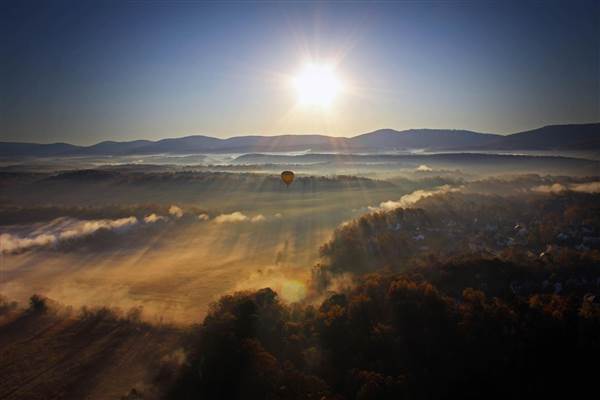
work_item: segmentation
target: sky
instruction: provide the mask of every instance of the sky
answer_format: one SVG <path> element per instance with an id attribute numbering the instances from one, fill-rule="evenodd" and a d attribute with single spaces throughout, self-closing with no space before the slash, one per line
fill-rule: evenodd
<path id="1" fill-rule="evenodd" d="M 221 137 L 255 134 L 263 135 L 317 133 L 338 136 L 352 136 L 377 129 L 450 128 L 507 134 L 551 124 L 595 122 L 600 121 L 600 1 L 521 2 L 491 1 L 323 2 L 238 2 L 54 1 L 3 1 L 0 7 L 0 141 L 92 143 L 108 140 L 156 139 L 197 134 Z M 307 63 L 333 67 L 341 88 L 328 107 L 301 105 L 292 81 Z"/>

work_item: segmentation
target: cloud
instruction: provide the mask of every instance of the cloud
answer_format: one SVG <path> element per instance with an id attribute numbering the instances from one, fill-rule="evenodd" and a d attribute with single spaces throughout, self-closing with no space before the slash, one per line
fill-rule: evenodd
<path id="1" fill-rule="evenodd" d="M 171 205 L 168 211 L 170 215 L 171 215 L 177 218 L 181 218 L 183 215 L 183 210 L 179 207 L 175 205 Z"/>
<path id="2" fill-rule="evenodd" d="M 245 215 L 242 213 L 238 211 L 237 211 L 230 214 L 222 214 L 213 219 L 215 220 L 214 221 L 219 224 L 226 223 L 230 223 L 243 222 L 248 220 L 249 218 Z"/>
<path id="3" fill-rule="evenodd" d="M 145 217 L 144 218 L 144 222 L 147 223 L 153 223 L 161 221 L 165 221 L 167 219 L 163 216 L 160 216 L 154 213 L 153 213 Z"/>
<path id="4" fill-rule="evenodd" d="M 206 221 L 210 219 L 209 215 L 205 213 L 202 213 L 198 215 L 198 219 L 201 221 Z"/>
<path id="5" fill-rule="evenodd" d="M 259 214 L 251 218 L 251 222 L 255 223 L 256 222 L 262 222 L 266 220 L 266 219 L 263 214 Z"/>
<path id="6" fill-rule="evenodd" d="M 419 172 L 430 172 L 434 170 L 428 166 L 424 164 L 416 168 L 416 171 Z"/>
<path id="7" fill-rule="evenodd" d="M 59 218 L 40 226 L 35 226 L 30 232 L 23 235 L 8 233 L 4 233 L 0 234 L 0 253 L 15 253 L 28 250 L 37 247 L 47 247 L 54 246 L 64 241 L 74 240 L 88 236 L 100 230 L 117 231 L 123 231 L 138 224 L 138 219 L 133 216 L 126 218 L 83 221 L 69 218 Z"/>
<path id="8" fill-rule="evenodd" d="M 451 192 L 455 192 L 461 190 L 458 188 L 453 188 L 448 185 L 444 185 L 430 191 L 424 190 L 418 190 L 411 193 L 403 196 L 397 201 L 386 201 L 381 203 L 376 207 L 369 206 L 368 209 L 371 211 L 387 211 L 402 207 L 405 208 L 410 206 L 414 204 L 420 200 L 434 195 L 446 193 Z"/>
<path id="9" fill-rule="evenodd" d="M 600 181 L 594 181 L 592 182 L 570 184 L 567 186 L 559 183 L 555 183 L 551 185 L 543 185 L 534 187 L 530 190 L 540 193 L 558 193 L 566 191 L 572 191 L 584 193 L 600 193 Z"/>

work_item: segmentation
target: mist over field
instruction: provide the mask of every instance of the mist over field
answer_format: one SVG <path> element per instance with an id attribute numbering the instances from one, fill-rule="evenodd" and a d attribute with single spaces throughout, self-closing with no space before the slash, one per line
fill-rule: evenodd
<path id="1" fill-rule="evenodd" d="M 225 292 L 238 289 L 262 287 L 267 283 L 281 289 L 290 280 L 306 281 L 311 266 L 318 258 L 318 250 L 339 224 L 360 214 L 369 206 L 420 188 L 435 187 L 445 182 L 443 178 L 405 178 L 401 184 L 349 176 L 298 175 L 293 185 L 287 189 L 277 175 L 261 172 L 218 172 L 168 166 L 155 171 L 153 166 L 125 165 L 88 170 L 74 170 L 51 173 L 23 173 L 14 171 L 3 173 L 5 204 L 0 210 L 4 224 L 2 230 L 3 274 L 2 291 L 22 301 L 33 293 L 42 293 L 53 299 L 73 305 L 143 306 L 146 318 L 191 322 L 203 317 L 209 303 Z M 292 301 L 301 294 L 291 293 Z"/>
<path id="2" fill-rule="evenodd" d="M 4 167 L 1 173 L 2 207 L 1 249 L 3 257 L 1 290 L 4 295 L 22 301 L 37 292 L 63 303 L 76 306 L 144 307 L 143 317 L 147 319 L 190 323 L 202 317 L 210 303 L 226 292 L 269 286 L 280 290 L 291 282 L 305 282 L 310 274 L 310 267 L 319 261 L 319 249 L 340 225 L 368 213 L 409 207 L 431 196 L 460 193 L 533 196 L 566 192 L 597 193 L 599 181 L 590 174 L 599 163 L 583 159 L 531 157 L 512 158 L 505 168 L 495 156 L 444 156 L 441 164 L 435 159 L 407 161 L 377 155 L 343 156 L 332 161 L 304 164 L 307 155 L 268 155 L 260 156 L 260 163 L 251 164 L 245 155 L 244 171 L 228 170 L 240 164 L 162 165 L 100 163 L 91 168 L 85 158 L 45 159 L 57 170 L 26 163 Z M 293 185 L 286 187 L 274 172 L 293 168 L 297 175 Z M 289 301 L 302 300 L 307 289 L 303 288 L 282 295 Z M 558 170 L 571 172 L 573 177 L 552 174 Z M 353 169 L 361 174 L 350 175 Z"/>

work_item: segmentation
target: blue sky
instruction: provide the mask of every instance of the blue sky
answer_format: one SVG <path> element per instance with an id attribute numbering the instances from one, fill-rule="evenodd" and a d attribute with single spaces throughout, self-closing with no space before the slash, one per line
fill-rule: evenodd
<path id="1" fill-rule="evenodd" d="M 380 128 L 455 128 L 497 133 L 510 133 L 556 123 L 594 122 L 600 120 L 600 3 L 595 1 L 529 2 L 460 1 L 398 2 L 113 2 L 109 1 L 47 2 L 2 2 L 0 16 L 1 45 L 0 96 L 1 140 L 91 144 L 103 140 L 153 139 L 198 134 L 225 137 L 248 134 L 319 133 L 341 136 L 351 136 Z M 288 82 L 306 61 L 333 64 L 345 88 L 327 110 L 297 107 L 298 97 Z"/>

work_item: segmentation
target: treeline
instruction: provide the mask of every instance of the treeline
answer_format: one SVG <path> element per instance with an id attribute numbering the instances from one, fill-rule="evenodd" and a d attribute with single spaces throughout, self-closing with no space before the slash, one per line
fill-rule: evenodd
<path id="1" fill-rule="evenodd" d="M 47 178 L 48 181 L 62 181 L 90 183 L 107 180 L 122 184 L 135 184 L 186 183 L 190 184 L 197 183 L 209 184 L 216 183 L 233 183 L 242 184 L 247 183 L 254 184 L 258 183 L 267 184 L 281 184 L 279 176 L 263 174 L 213 171 L 191 171 L 187 170 L 163 172 L 123 172 L 116 170 L 102 170 L 78 170 L 62 172 Z M 348 175 L 328 176 L 299 176 L 295 182 L 301 186 L 313 184 L 324 186 L 343 184 L 377 183 L 370 179 Z M 385 185 L 384 181 L 379 184 Z"/>
<path id="2" fill-rule="evenodd" d="M 398 271 L 421 259 L 434 255 L 442 256 L 474 253 L 500 256 L 520 254 L 525 258 L 536 259 L 543 253 L 548 257 L 558 257 L 560 253 L 572 249 L 580 251 L 592 251 L 600 248 L 600 195 L 593 194 L 567 192 L 561 195 L 527 196 L 505 196 L 462 193 L 447 193 L 423 198 L 412 208 L 407 209 L 399 208 L 367 214 L 342 226 L 336 230 L 331 240 L 323 245 L 320 251 L 324 261 L 324 268 L 334 273 L 350 272 L 361 273 L 387 268 Z"/>
<path id="3" fill-rule="evenodd" d="M 123 189 L 143 189 L 168 190 L 181 189 L 183 184 L 184 189 L 205 192 L 222 191 L 229 192 L 233 191 L 250 192 L 308 192 L 328 190 L 391 188 L 395 186 L 389 182 L 348 175 L 326 176 L 297 174 L 295 181 L 291 186 L 287 187 L 282 183 L 278 174 L 264 174 L 245 172 L 229 172 L 188 170 L 158 171 L 150 167 L 148 171 L 123 169 L 91 169 L 66 171 L 50 174 L 37 174 L 34 179 L 28 173 L 3 174 L 0 178 L 0 187 L 5 187 L 7 194 L 18 194 L 25 190 L 62 190 L 66 187 L 70 190 L 103 186 L 102 190 L 118 193 Z"/>
<path id="4" fill-rule="evenodd" d="M 532 290 L 523 294 L 513 292 L 503 274 L 513 279 L 525 273 L 533 277 L 540 273 L 536 269 L 514 263 L 466 257 L 401 273 L 381 272 L 362 276 L 353 289 L 328 295 L 319 305 L 286 305 L 280 302 L 276 293 L 269 289 L 226 296 L 215 303 L 197 333 L 187 363 L 171 387 L 170 398 L 259 399 L 379 399 L 536 398 L 561 396 L 576 398 L 593 389 L 600 346 L 599 259 L 585 258 L 551 272 L 563 277 L 585 277 L 588 287 L 558 293 L 554 290 Z"/>

